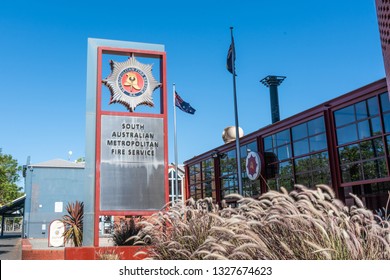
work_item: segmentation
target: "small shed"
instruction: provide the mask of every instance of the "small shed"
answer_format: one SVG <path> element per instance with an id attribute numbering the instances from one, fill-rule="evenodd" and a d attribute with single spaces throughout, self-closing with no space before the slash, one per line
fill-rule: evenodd
<path id="1" fill-rule="evenodd" d="M 24 193 L 24 195 L 16 199 L 11 202 L 4 205 L 0 207 L 0 214 L 2 219 L 1 226 L 1 236 L 3 236 L 5 227 L 6 226 L 5 221 L 8 218 L 23 217 L 25 202 L 26 196 Z"/>

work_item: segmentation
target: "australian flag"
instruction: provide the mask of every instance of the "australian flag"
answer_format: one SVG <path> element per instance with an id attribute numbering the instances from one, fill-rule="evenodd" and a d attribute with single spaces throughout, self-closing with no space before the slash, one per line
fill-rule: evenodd
<path id="1" fill-rule="evenodd" d="M 232 41 L 228 51 L 227 60 L 226 66 L 228 71 L 233 74 L 233 68 L 235 71 L 235 50 L 234 39 L 232 36 Z"/>
<path id="2" fill-rule="evenodd" d="M 179 96 L 177 92 L 175 92 L 175 105 L 180 109 L 185 112 L 190 114 L 194 114 L 196 110 L 190 106 L 190 104 L 186 102 Z"/>

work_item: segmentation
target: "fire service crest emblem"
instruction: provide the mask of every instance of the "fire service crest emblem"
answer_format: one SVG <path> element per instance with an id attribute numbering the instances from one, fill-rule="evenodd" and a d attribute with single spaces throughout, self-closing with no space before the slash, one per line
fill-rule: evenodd
<path id="1" fill-rule="evenodd" d="M 125 106 L 132 113 L 138 105 L 146 105 L 152 107 L 154 106 L 152 95 L 155 89 L 156 89 L 162 85 L 152 76 L 152 64 L 143 64 L 136 60 L 134 56 L 131 56 L 127 61 L 123 62 L 110 61 L 111 73 L 106 79 L 102 80 L 102 83 L 108 87 L 111 93 L 110 104 L 115 103 L 119 103 Z"/>
<path id="2" fill-rule="evenodd" d="M 250 180 L 255 180 L 260 176 L 261 168 L 261 161 L 259 156 L 258 153 L 252 151 L 248 153 L 246 160 L 246 169 L 247 175 Z"/>

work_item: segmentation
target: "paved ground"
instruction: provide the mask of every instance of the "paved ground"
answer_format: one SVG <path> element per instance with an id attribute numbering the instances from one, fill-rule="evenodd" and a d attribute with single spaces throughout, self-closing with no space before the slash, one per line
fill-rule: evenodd
<path id="1" fill-rule="evenodd" d="M 22 253 L 21 236 L 13 234 L 4 234 L 4 236 L 0 238 L 0 260 L 21 260 Z M 65 247 L 59 247 L 57 248 L 48 246 L 48 239 L 29 239 L 33 249 L 42 249 L 59 250 L 63 250 Z M 112 241 L 108 238 L 100 238 L 100 246 L 104 247 L 105 246 L 113 246 Z"/>
<path id="2" fill-rule="evenodd" d="M 32 239 L 28 239 L 32 246 L 32 249 L 43 249 L 58 250 L 62 250 L 65 248 L 63 247 L 49 247 L 47 238 L 41 239 L 43 238 L 30 238 Z M 109 246 L 113 246 L 112 240 L 109 238 L 100 238 L 100 246 L 103 247 Z"/>
<path id="3" fill-rule="evenodd" d="M 4 234 L 4 236 L 0 238 L 0 260 L 21 260 L 21 236 L 19 235 Z"/>

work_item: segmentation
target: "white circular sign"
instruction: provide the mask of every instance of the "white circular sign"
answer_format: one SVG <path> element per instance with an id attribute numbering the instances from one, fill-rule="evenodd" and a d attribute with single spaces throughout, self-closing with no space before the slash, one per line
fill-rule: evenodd
<path id="1" fill-rule="evenodd" d="M 258 153 L 254 152 L 250 151 L 252 152 L 249 152 L 246 158 L 246 171 L 247 175 L 250 180 L 256 180 L 260 176 L 261 168 L 261 161 L 259 156 Z"/>
<path id="2" fill-rule="evenodd" d="M 59 247 L 64 246 L 64 239 L 63 234 L 65 230 L 65 226 L 63 222 L 59 220 L 55 220 L 50 224 L 49 233 L 49 246 L 55 247 Z"/>

